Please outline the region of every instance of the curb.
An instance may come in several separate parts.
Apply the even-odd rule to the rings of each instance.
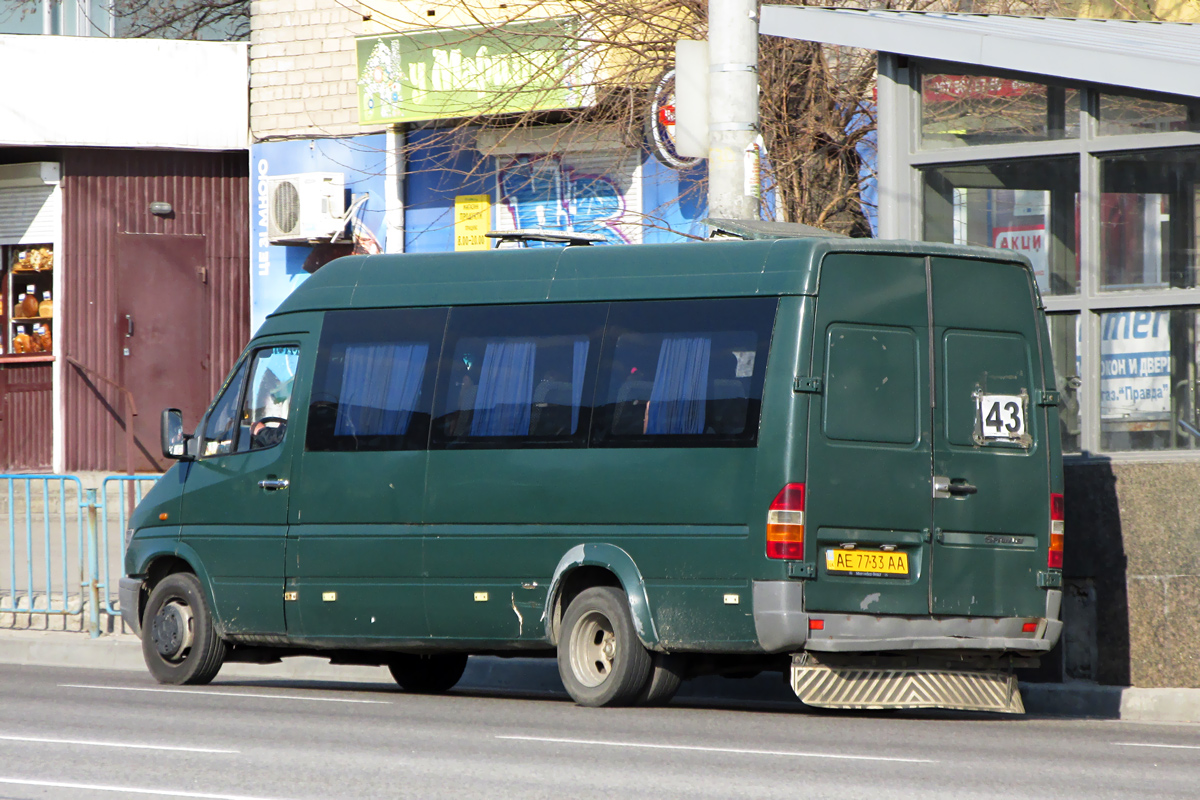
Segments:
[[[1200,689],[1174,688],[1157,689],[1092,685],[1084,683],[1048,684],[1021,683],[1021,691],[1027,712],[1033,716],[1117,719],[1125,721],[1168,723],[1200,723]],[[145,672],[139,639],[129,634],[111,634],[95,639],[76,632],[0,630],[0,664],[31,666],[59,666]],[[471,658],[458,688],[485,693],[521,692],[566,698],[554,658],[480,656]],[[222,668],[221,677],[255,681],[288,680],[393,684],[392,678],[385,667],[334,665],[319,657],[293,657],[270,665],[230,664]],[[709,675],[684,682],[676,697],[682,700],[719,701],[756,704],[789,704],[800,708],[786,681],[778,673],[764,673],[749,679],[729,679]]]

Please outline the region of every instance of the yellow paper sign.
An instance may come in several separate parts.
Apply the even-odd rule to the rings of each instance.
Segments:
[[[488,250],[491,242],[483,235],[491,228],[490,195],[464,195],[455,197],[455,251]]]

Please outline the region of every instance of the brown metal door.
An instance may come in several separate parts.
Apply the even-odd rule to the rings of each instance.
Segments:
[[[149,234],[118,234],[119,271],[116,322],[122,385],[132,392],[137,413],[134,419],[135,452],[134,465],[137,470],[164,471],[170,463],[160,455],[159,420],[163,407],[181,408],[186,425],[194,425],[207,406],[210,367],[205,237]]]

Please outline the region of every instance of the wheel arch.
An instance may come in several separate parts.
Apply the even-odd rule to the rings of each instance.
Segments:
[[[655,649],[658,643],[658,636],[651,611],[643,577],[632,557],[620,547],[609,543],[578,544],[565,553],[556,566],[548,593],[543,618],[546,622],[547,635],[551,643],[557,645],[562,617],[570,601],[583,590],[598,585],[607,585],[621,588],[627,597],[635,630],[641,643],[649,649]]]
[[[145,575],[139,597],[137,616],[140,622],[151,593],[158,584],[169,575],[183,572],[195,575],[200,584],[215,625],[220,632],[222,626],[218,617],[208,574],[195,551],[186,545],[175,543],[174,548],[149,554],[144,559],[139,572]]]

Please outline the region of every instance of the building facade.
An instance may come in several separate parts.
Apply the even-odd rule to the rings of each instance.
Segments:
[[[181,407],[195,422],[248,336],[248,211],[246,45],[238,43],[118,39],[78,36],[0,34],[0,73],[23,78],[6,82],[0,109],[0,471],[161,470],[167,466],[158,449],[158,414],[164,406]]]
[[[704,167],[653,153],[653,136],[629,134],[629,126],[563,124],[563,115],[594,104],[595,67],[571,45],[575,20],[549,14],[506,21],[506,4],[487,3],[470,13],[456,4],[381,3],[378,8],[355,10],[328,0],[256,0],[252,3],[251,66],[251,193],[252,327],[256,328],[290,291],[323,263],[345,253],[449,251],[490,247],[485,231],[537,227],[598,233],[614,243],[670,241],[704,233]],[[343,216],[321,212],[331,206],[318,198],[332,198]]]

